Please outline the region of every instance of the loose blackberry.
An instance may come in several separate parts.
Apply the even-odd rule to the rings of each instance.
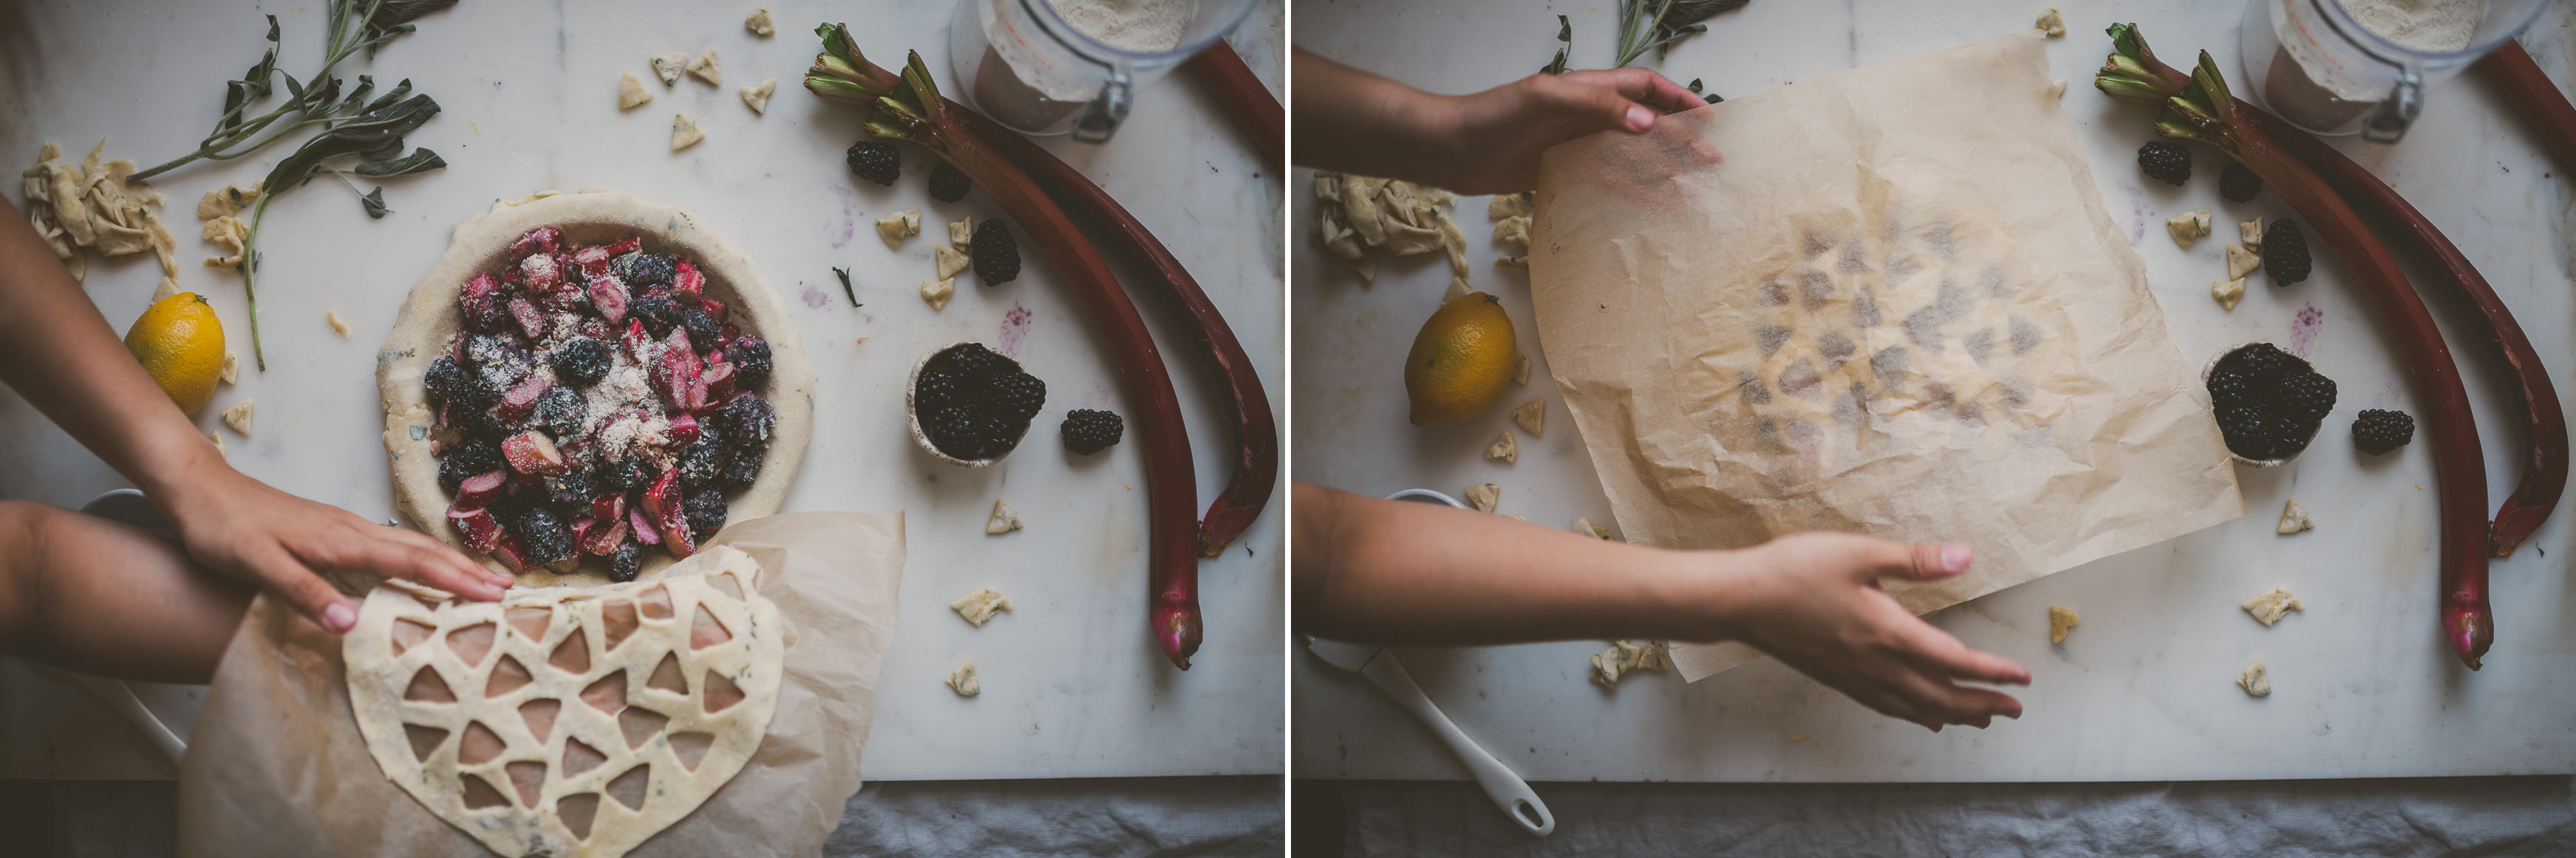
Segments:
[[[650,487],[659,477],[658,472],[646,463],[641,456],[630,455],[602,470],[601,476],[611,487],[621,490],[642,490]]]
[[[693,536],[700,540],[710,537],[725,524],[727,513],[725,500],[721,492],[714,489],[708,489],[689,494],[683,504],[683,517]]]
[[[981,282],[987,287],[1015,279],[1021,268],[1021,259],[1016,241],[1008,227],[1000,219],[988,219],[976,225],[971,242],[971,254],[974,271]]]
[[[464,471],[464,477],[491,472],[500,468],[502,461],[497,447],[484,439],[470,437],[455,444],[442,447],[442,464],[454,463]]]
[[[622,282],[635,287],[662,287],[671,284],[676,268],[676,261],[672,257],[635,251],[617,257],[611,264],[611,270]]]
[[[667,337],[671,329],[682,320],[682,309],[671,296],[657,293],[649,293],[638,297],[630,303],[628,315],[643,322],[648,333],[657,338]]]
[[[604,341],[593,337],[577,336],[568,339],[556,347],[551,358],[557,380],[562,383],[586,388],[598,382],[612,366],[614,350]]]
[[[588,471],[572,471],[547,479],[546,486],[548,495],[547,502],[551,508],[569,517],[578,517],[587,511],[596,493],[592,476]]]
[[[934,198],[946,202],[956,202],[962,200],[971,189],[972,183],[968,176],[948,162],[942,161],[932,168],[929,178],[929,191]]]
[[[716,428],[726,442],[738,450],[763,450],[768,446],[775,427],[775,412],[770,404],[756,393],[741,393],[728,401],[715,417]]]
[[[2137,159],[2141,169],[2148,176],[2176,186],[2185,185],[2191,174],[2191,155],[2189,150],[2180,144],[2159,140],[2145,143],[2139,151]]]
[[[767,342],[759,337],[743,336],[732,342],[725,350],[726,361],[735,367],[737,388],[758,387],[769,378],[773,368],[771,348]]]
[[[474,404],[475,393],[467,373],[451,356],[441,356],[434,360],[424,374],[423,382],[429,398],[434,403],[458,402],[469,406]]]
[[[680,325],[688,331],[693,350],[714,343],[721,332],[721,324],[698,306],[680,306],[679,311]]]
[[[2276,287],[2303,281],[2311,273],[2312,257],[2304,237],[2293,221],[2283,219],[2274,221],[2266,227],[2261,248],[2265,273]]]
[[[611,580],[620,583],[633,581],[640,572],[641,545],[631,539],[622,543],[608,556]]]
[[[2206,383],[2214,408],[2232,408],[2243,404],[2251,394],[2250,380],[2241,370],[2222,369],[2212,373]]]
[[[848,148],[845,158],[848,168],[853,174],[885,186],[891,186],[899,178],[900,168],[899,152],[892,144],[878,141],[861,141]]]
[[[542,428],[559,441],[567,441],[576,435],[588,418],[588,403],[581,394],[568,386],[558,385],[549,388],[539,397],[531,416],[532,423]]]
[[[2308,373],[2284,377],[2278,386],[2279,394],[2273,401],[2275,416],[2298,423],[2304,432],[2305,426],[2319,421],[2331,411],[2336,400],[2337,384],[2321,374]]]
[[[993,381],[990,395],[991,413],[1016,427],[1031,419],[1043,408],[1045,396],[1045,383],[1033,376],[1022,372],[999,377]]]
[[[721,471],[724,461],[724,447],[716,434],[702,432],[698,440],[681,449],[675,466],[679,472],[679,481],[684,487],[695,488],[712,483]]]
[[[2360,411],[2350,428],[2357,448],[2367,454],[2384,455],[2410,443],[2416,424],[2412,417],[2404,412],[2390,410],[2369,409]]]
[[[720,487],[728,491],[739,491],[750,487],[755,481],[762,467],[762,457],[747,451],[740,454],[728,456],[716,482]]]
[[[517,517],[511,529],[519,539],[526,552],[526,559],[535,564],[548,565],[570,558],[574,553],[574,544],[569,531],[555,513],[543,507],[527,509]]]
[[[2220,189],[2223,197],[2232,201],[2241,203],[2253,200],[2263,188],[2263,181],[2251,170],[2239,163],[2229,163],[2222,172]]]
[[[1098,453],[1119,442],[1123,435],[1123,421],[1117,414],[1102,410],[1077,409],[1069,411],[1060,425],[1061,440],[1066,449],[1075,453],[1087,455]]]

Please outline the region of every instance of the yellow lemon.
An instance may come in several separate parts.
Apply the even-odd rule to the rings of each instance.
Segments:
[[[1404,378],[1410,404],[1410,421],[1416,425],[1432,425],[1468,420],[1487,412],[1502,398],[1511,380],[1518,353],[1512,324],[1495,296],[1476,291],[1445,304],[1425,322],[1408,353]]]
[[[225,349],[224,332],[216,314],[201,295],[183,292],[152,305],[133,325],[124,339],[128,349],[184,413],[194,415],[208,403],[222,372]]]

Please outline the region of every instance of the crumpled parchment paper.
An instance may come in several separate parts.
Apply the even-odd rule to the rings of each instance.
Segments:
[[[2107,213],[2069,119],[2051,96],[2040,35],[2034,30],[1799,83],[1664,118],[1647,135],[1598,134],[1545,153],[1530,263],[1535,312],[1544,352],[1628,539],[1670,548],[1732,548],[1804,530],[1852,531],[1902,541],[1967,543],[1978,553],[1971,571],[1943,582],[1887,585],[1909,610],[1925,613],[2099,558],[2182,535],[2243,514],[2234,472],[2195,372],[2168,338],[2140,259]],[[1691,682],[1760,656],[1748,645],[1675,645],[1672,659]]]
[[[257,598],[226,653],[197,720],[181,770],[177,839],[185,856],[489,856],[478,841],[429,812],[385,776],[370,755],[350,708],[339,639],[265,595]],[[786,681],[762,744],[744,769],[696,810],[626,854],[633,856],[811,856],[842,819],[845,801],[860,787],[859,764],[873,712],[873,689],[893,633],[904,554],[903,516],[817,512],[766,516],[730,525],[708,543],[734,545],[765,568],[760,592],[776,603],[787,622]]]

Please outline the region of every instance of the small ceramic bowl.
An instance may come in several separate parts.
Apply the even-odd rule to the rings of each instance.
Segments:
[[[973,341],[959,341],[932,350],[917,361],[909,376],[905,393],[906,411],[912,437],[918,446],[938,460],[963,467],[974,468],[990,465],[1007,456],[1007,452],[999,456],[973,460],[962,459],[945,454],[928,437],[920,421],[914,396],[921,375],[927,363],[932,357],[961,345],[982,345]],[[987,346],[986,348],[1014,368],[1025,371],[1016,360]],[[1019,442],[1024,439],[1029,427],[1037,421],[1022,426],[1019,435],[1014,437],[1012,450],[1016,450]]]
[[[2206,393],[2208,382],[2218,363],[2226,356],[2265,341],[2248,341],[2221,351],[2207,362],[2200,377]],[[2257,460],[2238,455],[2230,448],[2229,457],[2235,462],[2252,467],[2263,468],[2277,467],[2296,459],[2299,453],[2280,458]],[[2298,367],[2307,372],[2315,372],[2313,365],[2301,356],[2286,350],[2280,350]],[[2322,418],[2301,441],[2299,449],[2302,454],[2311,444],[2316,434],[2323,426]],[[2214,424],[2216,420],[2216,405],[2213,401],[2211,414]]]

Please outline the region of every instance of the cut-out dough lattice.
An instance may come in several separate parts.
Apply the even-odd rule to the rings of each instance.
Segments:
[[[686,815],[740,770],[760,743],[773,712],[782,676],[783,622],[774,603],[758,595],[759,565],[739,550],[717,546],[650,580],[594,588],[515,591],[500,603],[467,602],[396,584],[371,592],[343,643],[352,706],[372,754],[386,775],[434,813],[503,855],[614,858]]]

